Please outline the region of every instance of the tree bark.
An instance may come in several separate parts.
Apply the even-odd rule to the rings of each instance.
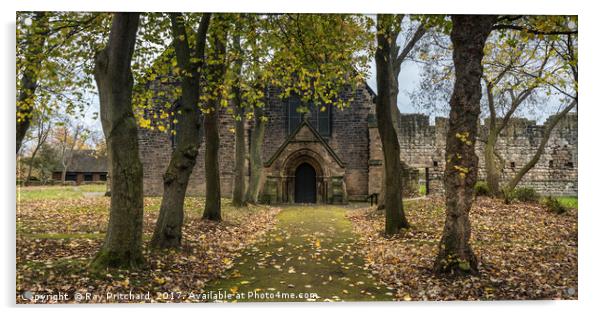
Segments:
[[[491,196],[500,196],[500,190],[501,166],[497,162],[497,158],[495,154],[495,146],[497,142],[497,135],[494,134],[494,132],[490,131],[485,145],[484,153],[486,180]]]
[[[75,126],[75,131],[71,145],[70,149],[67,149],[68,136],[69,130],[65,126],[64,133],[64,137],[63,141],[64,141],[63,153],[61,162],[63,167],[62,174],[62,182],[66,182],[66,173],[68,169],[72,162],[73,157],[75,148],[83,126],[79,125]]]
[[[434,265],[434,270],[439,273],[463,274],[468,273],[476,273],[478,268],[477,259],[470,245],[471,229],[469,214],[473,199],[474,186],[477,180],[478,158],[475,152],[475,144],[478,128],[478,123],[480,111],[481,87],[483,48],[496,20],[496,16],[454,15],[452,19],[451,39],[453,46],[453,58],[455,69],[455,80],[453,93],[450,102],[450,109],[449,127],[446,140],[446,162],[444,176],[444,180],[446,204],[446,220],[439,247],[439,252]]]
[[[107,47],[97,54],[95,64],[95,79],[98,86],[102,127],[105,135],[111,176],[111,196],[109,222],[104,244],[91,263],[91,269],[98,270],[109,268],[120,268],[133,269],[138,268],[144,263],[142,251],[143,199],[143,171],[139,156],[137,136],[137,126],[132,107],[132,98],[133,78],[131,70],[131,61],[134,50],[139,20],[139,13],[114,13]]]
[[[233,37],[233,46],[236,56],[234,64],[234,71],[235,77],[233,87],[233,91],[234,97],[233,102],[233,106],[235,110],[235,163],[233,197],[232,201],[233,205],[239,207],[245,205],[245,162],[246,158],[245,135],[244,122],[245,124],[245,110],[242,99],[241,85],[242,67],[242,55],[243,53],[240,44],[240,37],[238,34]]]
[[[200,21],[196,37],[197,49],[192,53],[188,43],[188,37],[181,13],[170,13],[173,41],[176,54],[177,65],[184,71],[180,77],[182,93],[177,109],[178,127],[176,131],[176,145],[171,157],[168,167],[163,177],[164,187],[159,216],[151,241],[151,246],[155,248],[177,248],[181,246],[182,238],[182,228],[184,220],[184,203],[191,173],[196,163],[201,141],[201,112],[199,107],[200,81],[200,70],[204,56],[206,36],[209,25],[211,14],[205,13]]]
[[[527,172],[529,172],[538,162],[544,152],[552,132],[557,125],[571,110],[577,106],[577,101],[573,100],[564,110],[554,116],[550,122],[548,122],[541,141],[534,156],[529,160],[525,166],[523,166],[504,188],[504,193],[509,193],[513,191],[520,182]]]
[[[397,43],[397,39],[404,15],[397,15],[395,18],[395,28],[391,35],[395,38],[391,43],[391,55],[393,71],[393,79],[391,83],[391,104],[390,108],[393,126],[398,136],[399,135],[400,123],[400,113],[397,106],[397,102],[399,90],[399,76],[402,64],[414,48],[426,33],[426,29],[423,24],[418,27],[410,40],[400,52],[401,47]],[[381,182],[381,190],[377,208],[379,210],[385,209],[386,183],[386,172],[383,172]],[[403,200],[403,195],[401,199]]]
[[[35,147],[32,153],[28,171],[28,174],[26,179],[26,183],[28,182],[31,177],[34,161],[40,148],[45,142],[49,133],[50,129],[48,128],[47,130],[43,132],[43,134],[39,137]]]
[[[207,65],[208,77],[211,81],[211,89],[213,89],[212,96],[207,103],[204,109],[205,116],[204,123],[204,128],[206,141],[205,154],[206,196],[206,201],[203,215],[203,219],[217,221],[221,221],[221,191],[220,184],[219,151],[220,142],[219,131],[219,115],[221,99],[221,95],[217,91],[223,83],[226,71],[225,58],[226,60],[226,47],[227,29],[224,25],[224,15],[219,15],[213,20],[217,20],[220,27],[216,28],[212,35],[212,62]]]
[[[44,120],[46,113],[44,109],[43,109],[38,120],[38,128],[37,133],[36,144],[33,151],[31,155],[28,171],[27,177],[25,181],[26,185],[31,177],[34,162],[38,152],[40,148],[46,141],[51,129],[51,124],[50,120],[45,128]]]
[[[248,203],[257,203],[259,198],[260,182],[263,170],[262,155],[261,155],[265,132],[266,122],[262,118],[264,114],[263,108],[259,107],[254,107],[254,126],[251,132],[249,159],[250,169],[249,186],[247,192],[246,199]]]
[[[205,163],[206,185],[206,201],[203,215],[203,219],[206,219],[216,221],[221,221],[221,194],[219,168],[219,112],[219,108],[216,109],[205,115],[204,126],[206,140]]]
[[[392,83],[396,82],[394,76],[394,72],[392,56],[392,41],[396,40],[396,32],[392,30],[393,17],[389,15],[383,15],[379,14],[377,17],[377,40],[378,44],[375,57],[376,63],[377,87],[378,94],[377,98],[376,107],[377,125],[383,148],[385,173],[385,194],[384,198],[385,206],[385,234],[390,235],[398,233],[401,228],[410,227],[404,213],[401,196],[402,192],[401,181],[400,156],[400,149],[396,131],[393,121],[391,107],[394,99],[393,94]]]
[[[31,124],[31,116],[34,109],[35,98],[35,94],[38,84],[38,74],[43,58],[43,50],[46,40],[46,35],[49,31],[49,27],[48,23],[49,17],[47,12],[36,12],[32,19],[32,30],[28,35],[25,62],[25,67],[23,71],[19,86],[19,94],[17,100],[17,110],[18,116],[16,126],[16,152],[18,153],[22,145],[23,140]]]

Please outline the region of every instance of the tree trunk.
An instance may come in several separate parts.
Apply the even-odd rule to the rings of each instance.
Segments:
[[[31,156],[30,161],[28,168],[28,172],[27,177],[25,182],[28,183],[30,180],[32,172],[34,161],[38,151],[42,143],[42,142],[39,141],[36,146]]]
[[[106,138],[111,178],[111,189],[110,216],[106,235],[103,246],[90,264],[94,270],[109,268],[138,268],[143,264],[142,245],[143,203],[143,170],[139,157],[136,122],[132,108],[132,98],[133,78],[131,70],[131,61],[134,50],[139,20],[139,13],[114,13],[108,44],[97,56],[95,63],[95,78],[98,86],[102,127]]]
[[[391,90],[390,113],[392,120],[392,124],[396,134],[396,139],[399,135],[400,121],[400,115],[399,111],[397,107],[397,99],[399,91],[399,84],[397,79],[399,72],[394,69],[393,74],[393,79],[391,83]],[[387,175],[386,168],[386,164],[387,163],[383,162],[383,170],[381,182],[380,198],[378,201],[377,209],[381,210],[386,208],[386,198],[385,200],[387,183],[386,177]],[[401,200],[402,207],[403,209],[403,201]],[[391,44],[396,45],[394,42]],[[400,185],[403,186],[403,183]]]
[[[151,241],[151,246],[157,248],[176,248],[181,246],[182,238],[182,227],[184,219],[184,203],[190,176],[196,163],[201,140],[201,113],[198,106],[199,96],[200,73],[201,61],[204,56],[205,40],[211,14],[204,14],[199,25],[197,36],[198,43],[194,61],[190,61],[192,56],[188,42],[188,38],[183,19],[181,13],[171,13],[172,33],[177,63],[180,68],[184,70],[186,75],[180,76],[182,91],[182,95],[176,111],[179,123],[176,132],[176,145],[171,157],[167,170],[163,177],[164,187],[159,216]]]
[[[496,197],[500,195],[500,188],[501,168],[497,162],[497,158],[495,154],[495,148],[497,141],[497,135],[495,135],[496,132],[490,129],[487,141],[485,145],[484,154],[485,163],[486,181],[491,195]]]
[[[70,149],[67,149],[68,134],[68,130],[66,127],[65,130],[64,139],[65,147],[63,148],[62,163],[63,168],[62,173],[62,183],[66,182],[66,173],[72,161],[73,156],[76,145],[80,132],[81,126],[77,126],[75,132],[73,139],[73,143],[71,145]]]
[[[204,128],[206,141],[205,160],[206,190],[206,201],[203,215],[203,219],[217,221],[221,221],[221,192],[220,183],[219,150],[220,143],[219,132],[219,115],[221,100],[221,94],[217,92],[223,84],[226,71],[225,58],[226,60],[226,47],[227,29],[225,26],[223,15],[219,15],[214,19],[218,21],[218,26],[212,35],[213,53],[212,62],[208,64],[208,78],[211,78],[210,86],[212,90],[212,95],[204,110],[205,115],[204,124]]]
[[[391,58],[393,65],[393,79],[391,85],[391,102],[390,110],[394,128],[398,136],[399,135],[400,123],[400,113],[397,106],[397,101],[399,90],[399,76],[402,64],[420,40],[426,33],[426,29],[422,23],[418,28],[417,28],[412,37],[406,44],[402,51],[396,40],[400,31],[404,17],[404,15],[396,15],[392,27],[394,27],[391,35],[396,39],[391,42]],[[386,181],[386,172],[383,171],[381,178],[381,190],[380,190],[377,208],[378,210],[385,209]],[[402,196],[402,206],[403,208],[403,194]],[[383,166],[383,169],[387,168]]]
[[[26,180],[26,184],[31,177],[34,162],[38,152],[41,147],[46,141],[51,129],[52,122],[48,119],[49,120],[48,124],[45,129],[44,120],[46,113],[43,108],[38,119],[37,141],[31,156],[31,160],[29,165],[28,174]]]
[[[206,140],[205,144],[206,148],[205,155],[206,195],[206,200],[203,218],[208,220],[221,221],[221,197],[219,159],[219,106],[216,109],[205,115],[204,124],[205,134]]]
[[[548,123],[545,130],[541,141],[534,156],[533,156],[525,166],[523,166],[504,188],[504,192],[507,194],[513,191],[520,182],[527,172],[531,170],[538,162],[546,147],[550,137],[553,130],[560,121],[577,105],[577,101],[575,99],[571,104],[558,114],[554,116],[552,120]]]
[[[38,74],[43,58],[43,50],[49,28],[48,21],[50,16],[45,12],[36,12],[32,19],[31,33],[28,34],[25,62],[25,67],[22,74],[19,87],[19,93],[17,101],[16,145],[16,152],[19,152],[24,138],[31,123],[31,116],[34,109],[35,96],[35,92],[37,88]]]
[[[478,130],[478,123],[480,111],[481,87],[481,79],[483,71],[481,63],[484,55],[483,49],[488,36],[496,19],[495,16],[484,16],[456,15],[452,18],[451,40],[453,45],[453,58],[455,69],[455,80],[453,93],[450,102],[450,109],[449,128],[446,141],[446,160],[444,178],[446,205],[446,219],[437,257],[434,266],[435,272],[452,274],[477,273],[478,263],[470,245],[471,229],[469,214],[473,199],[474,186],[477,180],[478,158],[475,152],[475,143]]]
[[[391,42],[396,40],[396,33],[392,31],[392,17],[389,15],[379,15],[377,17],[377,39],[378,45],[375,57],[376,62],[377,88],[378,93],[376,107],[377,125],[382,144],[384,159],[384,170],[386,175],[385,186],[385,194],[384,198],[386,219],[385,220],[385,234],[390,235],[398,233],[401,228],[410,227],[404,213],[401,198],[402,190],[401,183],[400,156],[400,150],[396,130],[394,126],[391,110],[393,99],[392,83],[396,82],[393,67]]]
[[[500,133],[507,127],[513,115],[518,108],[532,93],[536,86],[532,86],[520,92],[517,98],[514,96],[514,92],[510,92],[512,100],[510,107],[498,125],[498,122],[494,98],[493,88],[503,77],[509,67],[508,66],[498,77],[491,81],[485,79],[486,83],[487,101],[489,109],[490,115],[488,127],[488,135],[484,152],[486,180],[491,195],[499,198],[502,194],[500,187],[501,175],[501,170],[503,166],[503,162],[501,157],[497,156],[495,150]],[[541,77],[544,65],[547,63],[543,62],[538,77]],[[499,159],[502,164],[498,164]]]
[[[234,64],[234,70],[235,76],[233,87],[234,98],[233,101],[233,106],[235,110],[235,163],[233,197],[232,201],[233,205],[239,207],[245,205],[245,159],[246,155],[245,138],[245,131],[244,127],[245,123],[245,109],[242,100],[241,84],[242,68],[242,55],[243,53],[240,46],[240,36],[236,35],[233,40],[233,47],[236,54],[236,58]]]
[[[259,198],[260,182],[263,170],[262,155],[261,155],[265,132],[266,122],[262,118],[264,114],[263,108],[257,106],[254,110],[254,127],[251,132],[249,159],[250,168],[249,187],[248,187],[246,199],[248,203],[257,203]]]

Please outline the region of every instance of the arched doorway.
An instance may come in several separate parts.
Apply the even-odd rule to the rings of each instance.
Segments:
[[[295,192],[294,197],[295,203],[316,203],[316,170],[308,163],[302,163],[296,168],[295,173],[295,185],[294,183]]]

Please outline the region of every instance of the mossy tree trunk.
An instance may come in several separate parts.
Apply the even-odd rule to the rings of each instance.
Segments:
[[[46,12],[36,12],[33,16],[32,20],[31,31],[27,34],[25,64],[19,84],[19,94],[17,98],[17,111],[18,117],[16,125],[16,152],[18,153],[22,145],[23,140],[31,124],[31,120],[35,101],[35,94],[38,84],[39,69],[43,59],[43,51],[49,29],[49,14]]]
[[[480,111],[481,87],[483,50],[486,41],[496,20],[496,16],[454,15],[452,21],[451,40],[453,44],[453,58],[455,69],[455,81],[450,103],[449,127],[446,140],[446,162],[444,176],[446,207],[446,220],[439,247],[439,252],[435,262],[434,268],[436,272],[453,274],[476,273],[478,268],[478,262],[470,244],[471,228],[469,213],[473,200],[474,185],[477,179],[478,158],[475,152],[475,144],[478,128],[478,123]]]
[[[263,117],[264,115],[264,111],[262,107],[254,107],[254,125],[251,131],[250,141],[249,158],[250,169],[249,184],[246,196],[246,201],[249,203],[257,203],[259,198],[260,182],[263,170],[262,155],[262,148],[265,134],[266,122]]]
[[[220,178],[219,155],[220,138],[219,135],[219,115],[222,96],[218,91],[222,89],[226,73],[226,55],[227,23],[225,15],[214,15],[214,22],[218,25],[212,28],[210,36],[210,42],[212,46],[211,61],[207,66],[207,84],[209,84],[212,95],[209,100],[205,105],[203,111],[205,115],[204,123],[205,139],[205,147],[206,202],[203,215],[203,219],[217,221],[221,221],[221,197]]]
[[[233,196],[232,201],[233,205],[239,207],[245,205],[245,163],[246,157],[245,134],[245,109],[242,98],[241,84],[242,68],[242,54],[243,54],[240,43],[240,35],[236,34],[233,38],[233,47],[235,56],[234,67],[233,71],[235,76],[234,83],[232,88],[234,96],[233,101],[233,106],[235,110],[235,163]]]
[[[500,196],[500,188],[501,170],[502,166],[498,163],[498,159],[495,152],[495,145],[497,142],[497,135],[496,135],[490,131],[486,142],[484,147],[484,151],[485,169],[487,186],[491,195],[494,196]]]
[[[385,191],[384,201],[385,205],[385,234],[390,235],[398,233],[401,228],[410,227],[404,213],[401,196],[402,192],[400,162],[400,148],[395,127],[393,121],[391,108],[394,102],[392,84],[397,81],[394,77],[393,50],[392,44],[396,39],[399,32],[395,25],[395,18],[391,15],[378,14],[377,19],[377,46],[375,58],[376,62],[377,88],[378,93],[376,105],[377,126],[381,140],[384,157]]]
[[[135,269],[143,265],[142,246],[143,202],[143,170],[139,157],[137,135],[137,125],[132,108],[132,97],[133,79],[131,69],[131,61],[134,50],[139,20],[139,13],[114,13],[108,44],[97,56],[95,63],[95,78],[98,87],[100,103],[101,121],[107,144],[107,149],[111,178],[111,196],[109,222],[103,246],[91,263],[91,267],[95,270],[107,268],[118,268]]]
[[[402,63],[403,63],[426,33],[426,29],[423,24],[419,25],[409,40],[402,49],[397,43],[397,38],[399,34],[404,17],[404,15],[396,15],[393,20],[394,25],[391,26],[394,27],[392,35],[395,39],[391,42],[390,47],[393,72],[391,87],[391,95],[390,110],[393,123],[393,127],[399,136],[400,122],[400,113],[397,106],[397,102],[399,90],[399,77]],[[386,172],[383,172],[381,182],[381,190],[377,208],[378,210],[385,209],[386,183]]]
[[[173,42],[176,54],[177,65],[183,70],[180,79],[182,90],[182,94],[176,109],[178,122],[176,130],[176,144],[169,164],[163,178],[164,184],[163,197],[161,203],[159,217],[151,241],[151,246],[158,248],[176,248],[181,246],[182,238],[182,229],[184,218],[184,202],[190,176],[196,163],[201,140],[201,112],[199,107],[200,79],[200,70],[203,66],[205,51],[206,36],[211,16],[210,12],[203,14],[195,38],[196,48],[191,52],[189,45],[188,37],[182,13],[170,13]]]

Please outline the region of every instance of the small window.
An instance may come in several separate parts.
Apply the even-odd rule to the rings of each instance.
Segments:
[[[433,165],[434,167],[438,167],[438,161],[433,161]]]
[[[566,168],[571,169],[574,167],[572,162],[566,162],[565,165]]]
[[[92,173],[85,173],[84,176],[84,181],[88,182],[89,181],[93,181],[93,177]]]
[[[554,168],[554,161],[553,160],[549,160],[549,168]]]
[[[510,168],[513,169],[515,169],[516,165],[515,162],[511,162],[510,164]]]
[[[100,181],[107,181],[107,174],[100,174]]]
[[[72,172],[67,172],[65,176],[65,181],[77,181],[77,174]]]

